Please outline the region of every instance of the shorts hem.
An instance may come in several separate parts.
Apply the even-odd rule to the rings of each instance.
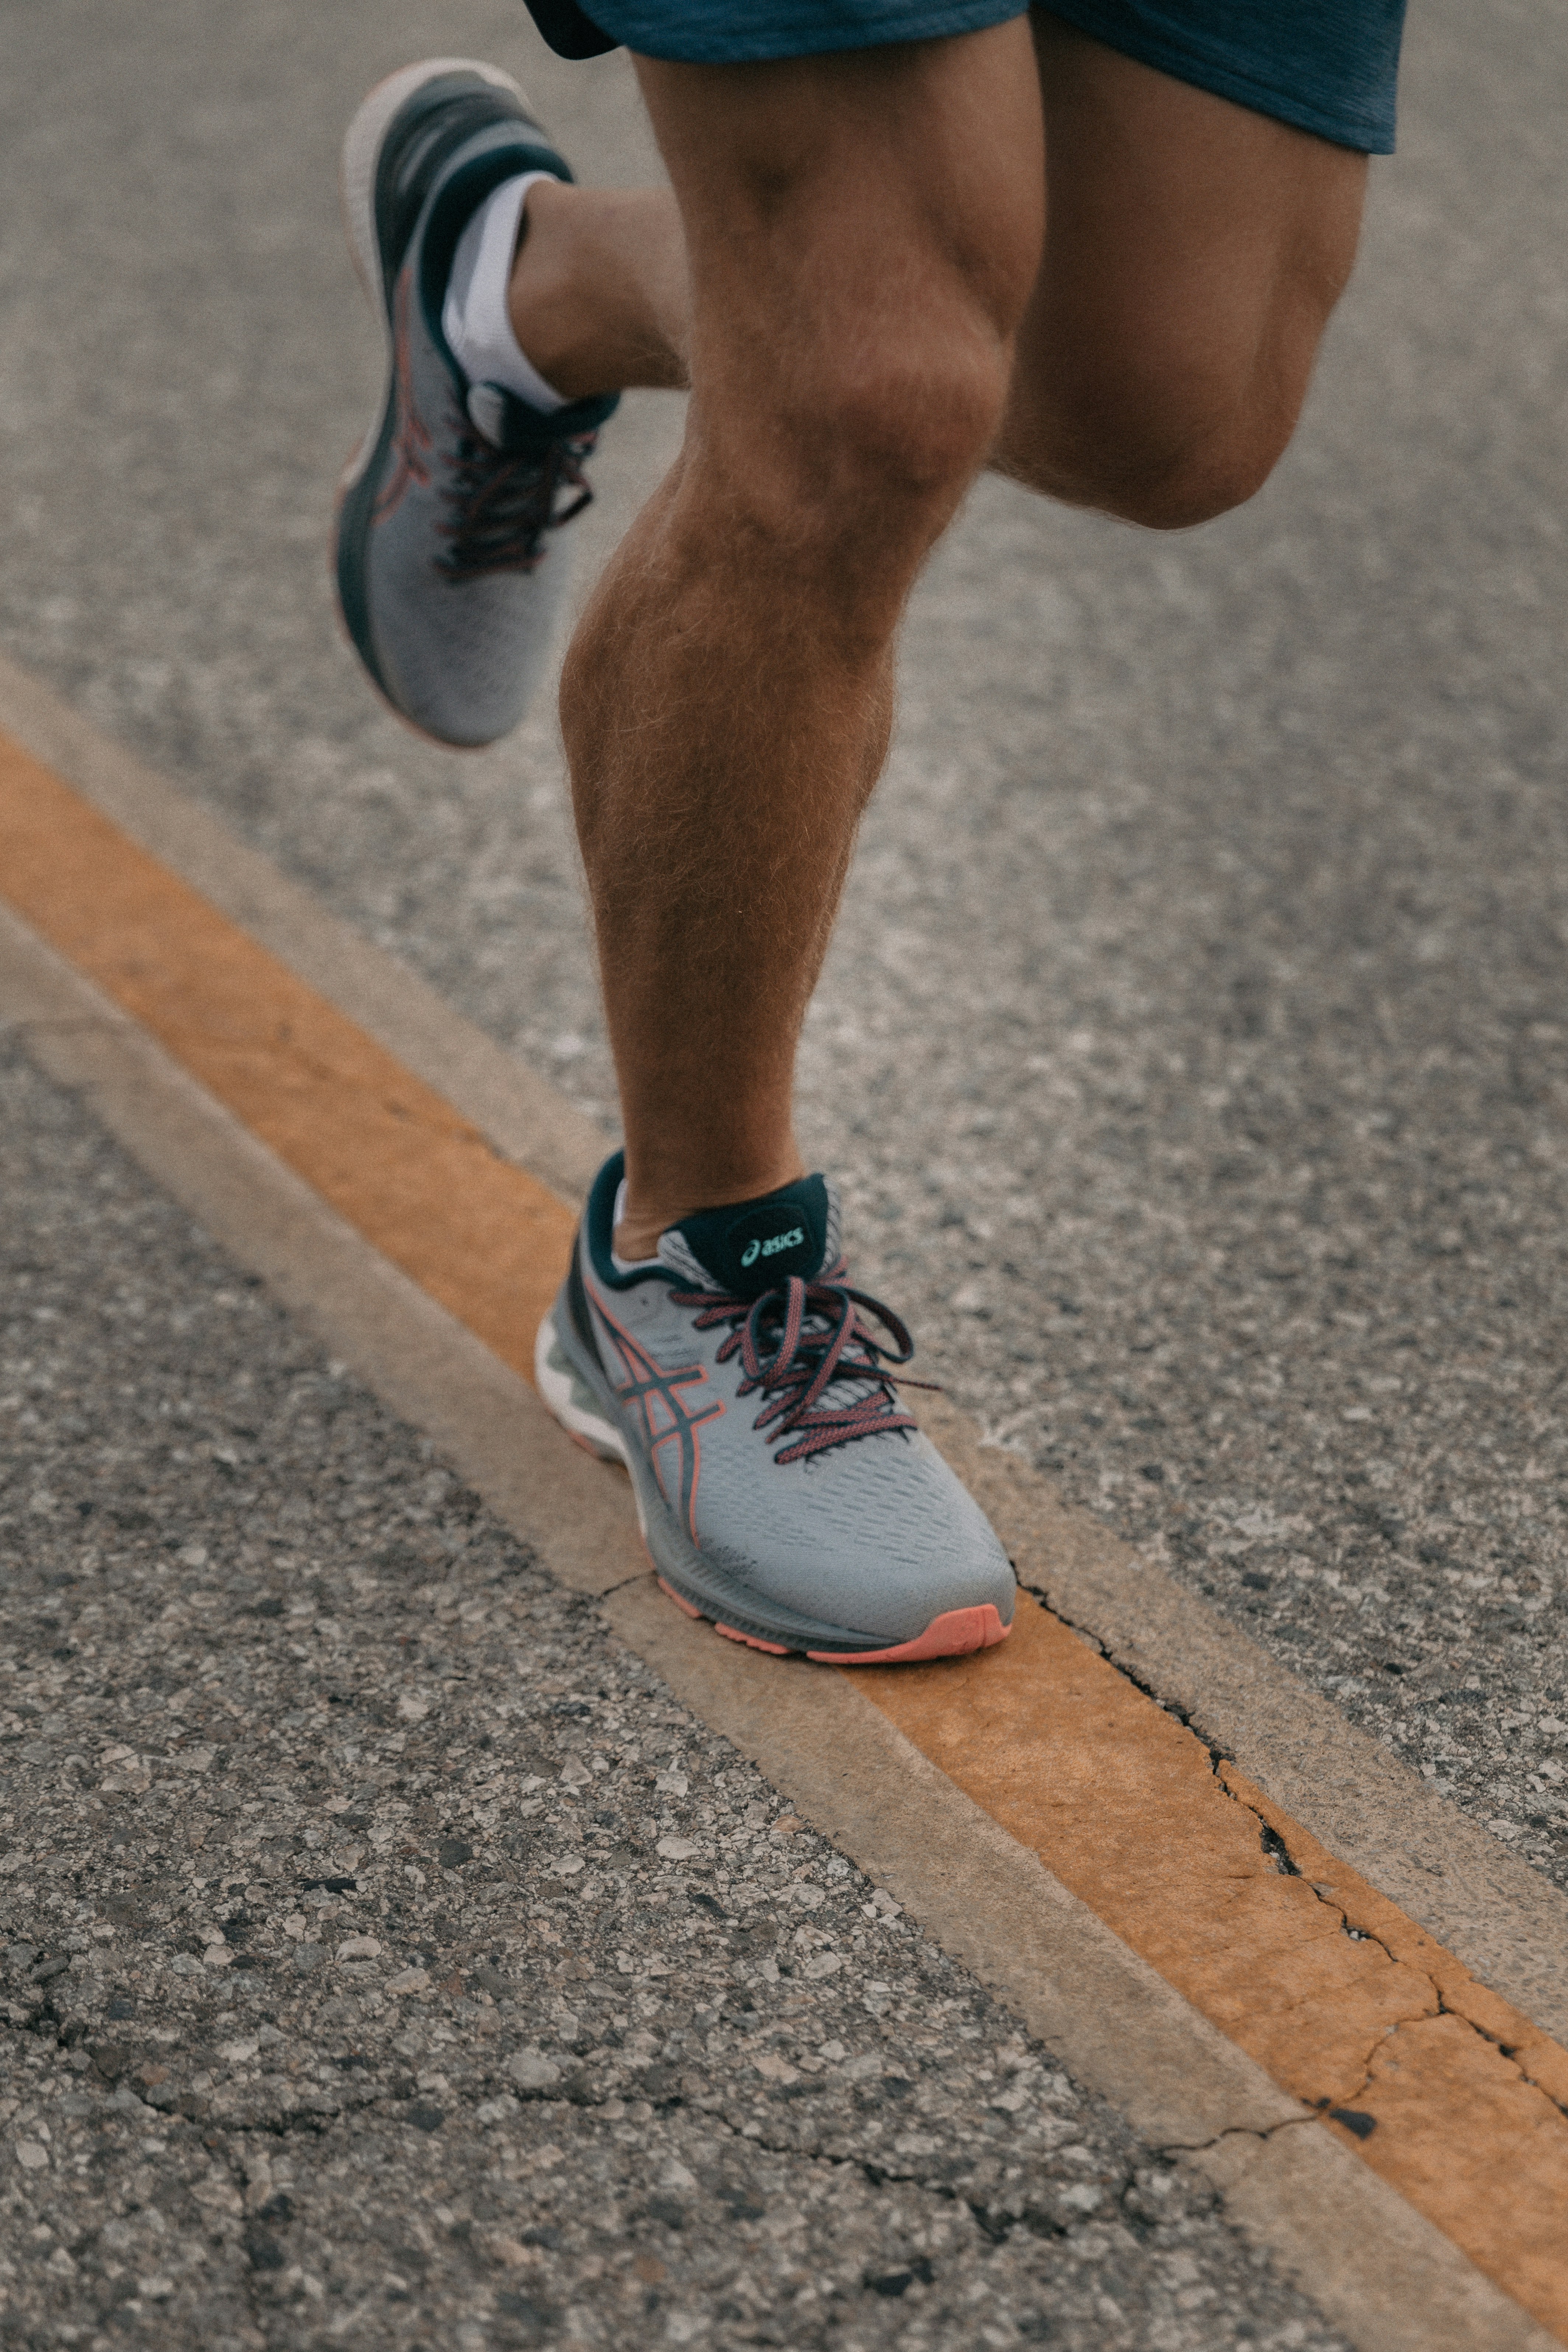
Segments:
[[[1287,90],[1240,71],[1233,64],[1149,32],[1108,25],[1092,0],[1051,0],[1047,12],[1102,44],[1176,79],[1357,152],[1385,155],[1394,152],[1394,126],[1391,118],[1314,106]]]
[[[710,64],[772,62],[797,57],[842,53],[870,47],[950,38],[990,28],[1028,14],[1028,0],[969,0],[969,5],[942,7],[911,5],[888,14],[872,24],[849,25],[825,37],[820,6],[790,22],[771,21],[764,32],[752,36],[724,33],[677,45],[660,32],[668,8],[646,13],[601,5],[595,8],[595,20],[609,37],[634,52],[665,62]]]

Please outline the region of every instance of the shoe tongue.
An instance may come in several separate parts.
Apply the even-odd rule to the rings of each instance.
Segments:
[[[489,382],[478,382],[468,385],[465,404],[469,419],[486,440],[500,452],[543,451],[557,436],[551,430],[547,418],[507,387]]]
[[[618,404],[618,394],[581,399],[547,415],[524,401],[509,388],[489,381],[468,384],[464,402],[469,419],[483,437],[500,452],[543,456],[552,444],[596,430]]]
[[[699,1213],[671,1228],[660,1238],[658,1258],[688,1279],[733,1296],[752,1297],[783,1284],[792,1275],[809,1281],[838,1257],[838,1218],[837,1193],[821,1174],[813,1174],[753,1202]]]

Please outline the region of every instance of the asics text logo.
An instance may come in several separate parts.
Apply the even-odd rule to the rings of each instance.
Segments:
[[[805,1237],[803,1229],[797,1226],[790,1231],[763,1240],[754,1239],[749,1243],[742,1254],[740,1261],[742,1267],[750,1267],[761,1258],[769,1257],[804,1242]]]

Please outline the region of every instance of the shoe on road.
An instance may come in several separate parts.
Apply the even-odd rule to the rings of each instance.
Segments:
[[[501,183],[530,171],[573,178],[510,79],[490,66],[462,59],[431,59],[396,72],[370,92],[348,128],[342,157],[342,210],[356,268],[386,332],[386,380],[374,421],[348,466],[340,492],[335,551],[338,598],[347,631],[374,681],[399,716],[444,744],[475,748],[500,738],[521,720],[546,664],[567,581],[570,551],[561,530],[591,498],[582,468],[619,395],[577,401],[546,415],[501,385],[469,383],[442,333],[442,307],[458,239],[478,208]]]
[[[761,1649],[842,1664],[913,1661],[969,1653],[1004,1641],[1012,1622],[1016,1582],[1006,1555],[980,1509],[900,1402],[892,1372],[913,1352],[907,1330],[890,1311],[850,1286],[839,1249],[836,1192],[816,1174],[755,1202],[690,1216],[663,1234],[656,1261],[622,1270],[612,1254],[613,1220],[624,1159],[617,1152],[599,1173],[577,1236],[570,1273],[537,1338],[536,1377],[543,1400],[577,1442],[629,1469],[647,1548],[664,1590],[690,1614],[712,1620],[721,1633]]]

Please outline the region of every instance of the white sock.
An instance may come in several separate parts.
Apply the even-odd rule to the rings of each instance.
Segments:
[[[476,212],[458,240],[443,307],[442,326],[446,340],[470,383],[498,383],[545,415],[569,404],[542,376],[520,348],[510,320],[507,298],[525,198],[531,186],[554,176],[540,170],[519,175],[500,184]]]

